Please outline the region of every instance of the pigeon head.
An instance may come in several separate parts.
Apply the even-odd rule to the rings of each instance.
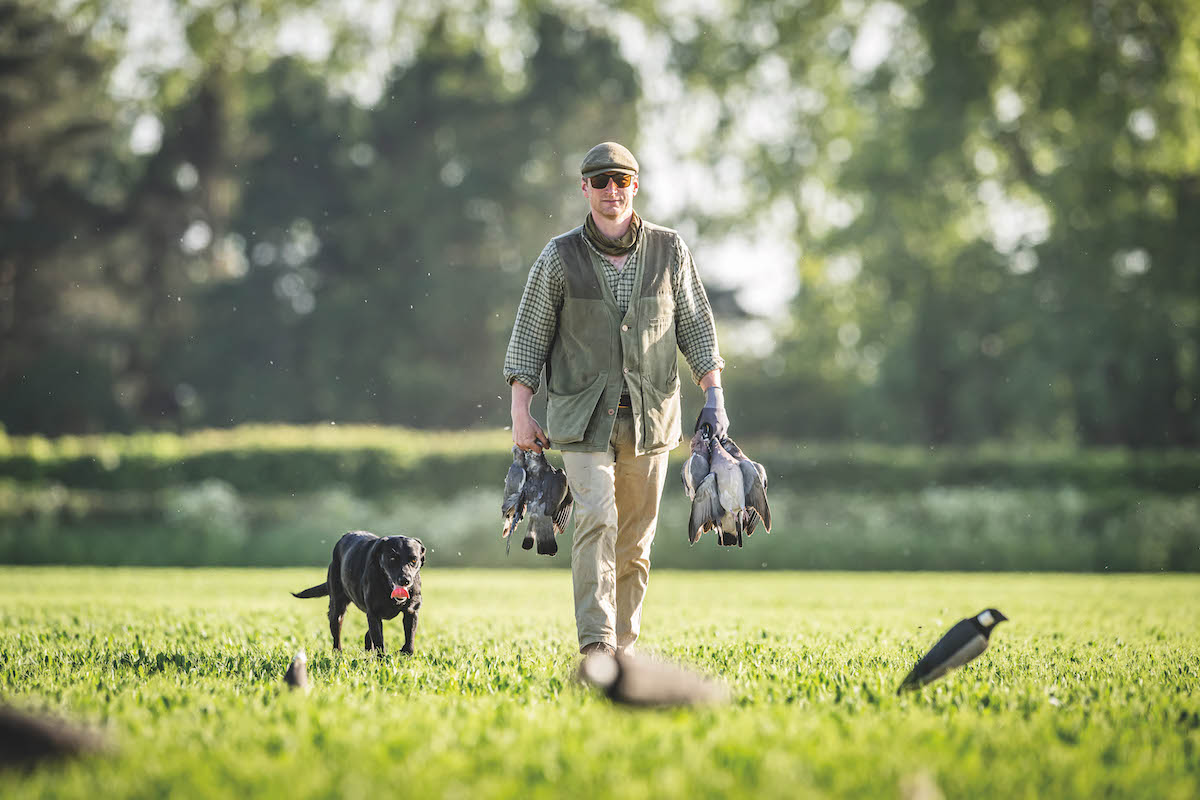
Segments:
[[[976,618],[981,627],[987,631],[999,623],[1009,619],[998,610],[993,608],[989,608],[979,613]]]

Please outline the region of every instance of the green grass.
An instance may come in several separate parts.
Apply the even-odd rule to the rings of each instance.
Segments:
[[[569,574],[562,570],[426,571],[423,621],[416,656],[373,659],[350,647],[341,657],[329,651],[322,600],[296,601],[286,593],[319,581],[321,570],[184,570],[0,568],[0,697],[5,702],[79,719],[104,731],[112,752],[61,767],[0,774],[2,797],[288,797],[933,797],[1195,797],[1200,795],[1200,577],[956,574],[654,573],[642,637],[644,648],[722,677],[731,686],[735,702],[727,708],[638,713],[615,707],[572,683],[575,655]],[[893,688],[923,651],[955,620],[991,604],[1010,615],[981,659],[917,694],[896,698]],[[298,646],[308,649],[314,688],[308,696],[286,692],[279,678]],[[344,641],[361,642],[365,618],[351,610]],[[388,646],[397,647],[403,635],[396,621],[384,624]]]

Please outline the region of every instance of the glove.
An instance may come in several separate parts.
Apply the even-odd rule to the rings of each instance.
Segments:
[[[702,426],[707,424],[711,430],[710,435],[719,439],[726,435],[729,425],[729,420],[724,407],[722,387],[711,387],[705,390],[706,401],[700,412],[696,422],[695,430],[699,431]]]

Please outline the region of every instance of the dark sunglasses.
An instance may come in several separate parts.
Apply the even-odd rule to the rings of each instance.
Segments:
[[[589,178],[590,186],[595,189],[602,189],[607,186],[610,178],[614,181],[615,185],[619,188],[627,188],[632,182],[633,176],[625,173],[603,173]]]

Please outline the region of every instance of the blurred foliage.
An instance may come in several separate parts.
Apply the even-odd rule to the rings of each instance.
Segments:
[[[335,537],[351,527],[420,536],[443,565],[555,567],[570,563],[517,551],[506,559],[499,535],[499,489],[509,458],[504,431],[447,432],[328,425],[307,427],[255,426],[191,432],[71,437],[0,437],[0,561],[15,563],[320,565]],[[683,453],[672,459],[655,548],[655,565],[679,568],[1200,571],[1200,455],[1194,451],[1080,450],[1060,445],[948,447],[798,444],[772,439],[744,439],[745,450],[767,465],[775,532],[755,534],[742,549],[717,548],[710,537],[690,548],[683,533],[688,506],[677,477]]]
[[[688,505],[682,491],[671,485],[666,493],[652,555],[656,569],[731,569],[1200,572],[1200,503],[1194,495],[1157,493],[1139,489],[1020,488],[958,485],[899,492],[876,489],[789,488],[770,492],[774,531],[754,533],[741,548],[719,548],[710,535],[689,546],[685,533]],[[553,559],[514,548],[507,556],[500,532],[497,493],[494,488],[444,487],[400,486],[388,494],[364,496],[341,484],[268,497],[239,490],[224,480],[208,479],[159,491],[119,492],[68,490],[59,485],[15,491],[0,481],[0,561],[11,564],[323,566],[334,542],[348,528],[417,536],[430,548],[431,562],[441,567],[569,568],[568,550]],[[563,534],[565,548],[574,530]]]
[[[1200,443],[1200,253],[1188,231],[1200,214],[1199,8],[1192,2],[1079,2],[1049,8],[1039,3],[930,0],[920,3],[813,3],[793,12],[778,4],[734,27],[712,22],[675,48],[680,69],[719,96],[726,140],[707,152],[737,152],[752,165],[758,210],[780,201],[800,211],[794,231],[806,251],[799,266],[801,282],[784,343],[758,376],[731,381],[732,406],[765,427],[822,437],[832,431],[890,441],[976,441],[1002,437],[1051,438],[1142,447]],[[740,123],[753,110],[757,85],[784,120],[759,142]]]
[[[654,220],[685,229],[700,261],[727,234],[792,246],[799,289],[784,318],[760,322],[773,347],[739,347],[745,316],[726,285],[711,285],[728,358],[727,398],[737,434],[945,445],[1011,441],[1159,448],[1200,444],[1200,256],[1190,229],[1200,214],[1200,8],[1186,0],[1094,0],[1063,5],[946,0],[906,3],[818,0],[722,6],[600,3],[587,15],[570,3],[375,4],[354,10],[332,0],[76,2],[51,6],[27,0],[0,0],[0,423],[11,433],[65,434],[331,420],[428,428],[501,427],[509,417],[500,364],[525,272],[546,239],[583,218],[575,176],[579,155],[594,142],[614,137],[708,170],[700,184],[681,175],[646,180],[646,196],[682,195],[675,217]]]
[[[360,496],[384,498],[396,493],[428,495],[446,500],[469,490],[498,493],[510,459],[507,435],[503,431],[451,432],[327,425],[323,426],[254,426],[193,432],[185,435],[158,433],[72,437],[0,437],[0,477],[25,486],[50,486],[119,492],[153,491],[219,480],[246,494],[283,496],[342,487]],[[917,491],[942,486],[1044,489],[1073,488],[1088,491],[1131,490],[1186,495],[1200,487],[1200,454],[1190,450],[1144,451],[1112,448],[1085,450],[1049,445],[1016,448],[996,445],[933,448],[863,444],[796,443],[772,438],[741,440],[746,452],[767,466],[771,487],[802,493],[823,490]],[[677,472],[686,454],[682,447],[673,453],[670,469]]]

